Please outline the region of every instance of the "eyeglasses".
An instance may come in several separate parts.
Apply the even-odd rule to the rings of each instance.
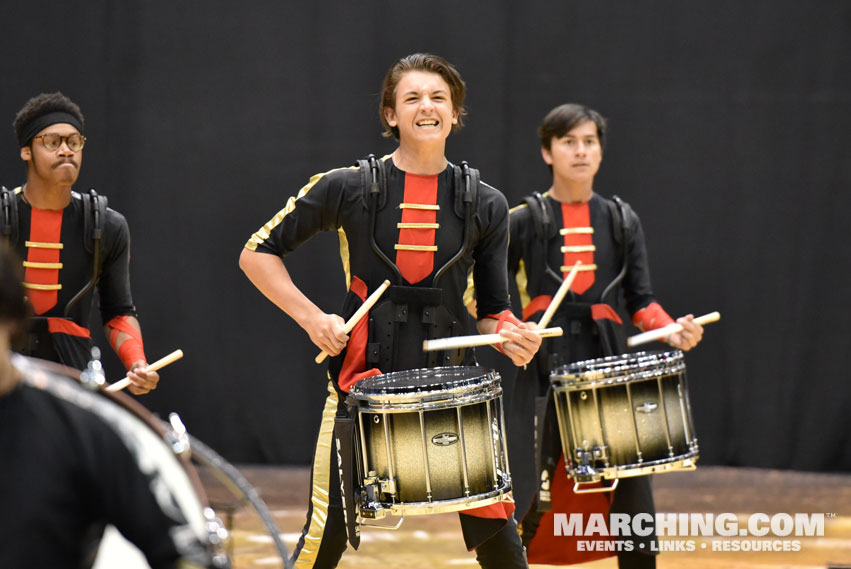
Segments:
[[[49,133],[32,137],[35,139],[41,139],[45,148],[50,151],[58,150],[63,142],[66,143],[69,149],[74,152],[78,152],[83,149],[87,138],[78,133],[76,133],[66,136],[62,136],[56,133]]]

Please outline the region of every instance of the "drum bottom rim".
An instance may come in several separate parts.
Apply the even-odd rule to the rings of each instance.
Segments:
[[[500,488],[489,492],[473,495],[469,497],[429,502],[417,502],[397,503],[374,510],[365,510],[371,512],[375,516],[362,516],[365,509],[361,507],[361,516],[370,519],[380,519],[390,515],[398,516],[413,515],[425,515],[456,512],[490,505],[504,501],[508,501],[511,490],[511,482],[505,482]]]
[[[700,456],[697,450],[683,455],[679,455],[673,459],[658,460],[637,465],[624,465],[597,469],[593,475],[579,475],[574,471],[568,475],[575,480],[583,483],[600,481],[602,479],[613,480],[619,478],[625,478],[680,471],[688,471],[696,469],[696,463]]]

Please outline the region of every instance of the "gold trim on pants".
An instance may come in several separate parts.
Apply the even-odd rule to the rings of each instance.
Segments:
[[[335,418],[338,405],[338,395],[333,385],[329,380],[328,389],[329,393],[325,403],[312,467],[311,518],[307,533],[304,536],[304,544],[294,564],[295,569],[311,569],[316,560],[328,518],[329,502],[331,456]]]

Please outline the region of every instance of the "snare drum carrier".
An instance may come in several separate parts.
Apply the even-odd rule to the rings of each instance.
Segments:
[[[385,269],[390,269],[392,285],[369,313],[366,366],[388,372],[356,382],[338,413],[335,428],[347,529],[350,543],[357,549],[359,528],[365,519],[379,519],[388,515],[423,514],[454,511],[488,505],[505,499],[510,487],[504,433],[502,390],[498,374],[474,366],[473,350],[459,349],[424,353],[423,340],[467,334],[472,321],[468,314],[453,314],[451,307],[462,303],[445,302],[440,282],[454,264],[472,254],[476,232],[475,217],[479,199],[479,173],[464,162],[459,166],[451,165],[454,215],[462,221],[463,236],[446,262],[433,272],[430,286],[408,285],[400,270],[376,241],[376,216],[388,202],[386,166],[372,155],[358,163],[368,220],[366,241]],[[343,359],[333,357],[328,371],[337,377]]]
[[[559,366],[575,361],[620,353],[625,347],[624,333],[614,309],[620,304],[620,285],[628,271],[628,251],[633,245],[634,232],[638,224],[636,215],[629,205],[615,195],[610,201],[595,194],[592,200],[601,200],[610,220],[611,228],[601,219],[593,238],[596,247],[606,255],[612,255],[614,263],[610,273],[608,259],[598,260],[596,252],[593,266],[580,266],[580,271],[593,270],[597,279],[606,278],[609,282],[596,284],[579,297],[571,290],[552,318],[550,325],[563,327],[563,336],[544,339],[535,359],[539,368],[541,387],[546,388],[549,372]],[[562,245],[561,235],[570,230],[561,230],[549,199],[536,192],[524,198],[531,218],[533,245],[525,250],[528,279],[539,278],[540,288],[545,286],[542,281],[549,281],[554,291],[562,284],[565,275],[572,267],[563,265],[558,273],[551,267],[552,249]],[[523,319],[527,320],[545,309],[550,297],[540,296],[526,306]],[[560,247],[559,259],[568,247]],[[547,300],[536,306],[532,303]],[[581,229],[594,231],[594,227]]]
[[[448,307],[451,303],[444,302],[440,281],[454,264],[471,253],[475,231],[475,215],[478,204],[479,173],[464,162],[459,166],[451,164],[454,190],[453,204],[455,215],[463,221],[463,237],[456,252],[442,266],[432,273],[431,286],[408,286],[398,267],[381,248],[376,239],[376,217],[388,204],[387,178],[383,161],[370,154],[367,159],[358,161],[364,203],[368,211],[368,226],[361,229],[368,232],[366,239],[373,253],[392,275],[390,287],[369,314],[366,359],[367,369],[372,367],[387,371],[474,363],[473,354],[464,349],[449,350],[442,352],[423,352],[422,340],[461,335],[469,330],[470,317],[466,314],[453,314]],[[396,250],[410,246],[396,244]],[[412,207],[418,204],[405,204]]]

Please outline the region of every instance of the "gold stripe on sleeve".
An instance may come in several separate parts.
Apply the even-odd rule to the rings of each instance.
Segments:
[[[351,274],[350,257],[348,240],[345,232],[342,226],[338,230],[338,234],[340,251],[340,255],[346,280],[346,288],[348,291],[351,286]]]
[[[525,308],[531,300],[531,298],[527,290],[528,280],[524,261],[520,259],[517,272],[515,276],[515,280],[517,285],[521,303],[521,307]]]
[[[297,200],[307,195],[310,191],[322,177],[332,172],[343,169],[341,168],[317,174],[311,177],[308,183],[298,192],[297,196],[289,198],[284,208],[277,212],[275,216],[260,229],[250,237],[244,248],[255,251],[258,246],[270,237],[271,231],[281,223],[285,217],[295,209]],[[353,166],[348,169],[353,169]]]

